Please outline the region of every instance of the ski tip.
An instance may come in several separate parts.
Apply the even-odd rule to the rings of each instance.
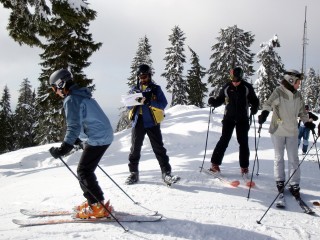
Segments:
[[[314,215],[315,213],[315,212],[311,210],[312,211],[306,211],[305,213],[310,215]]]
[[[240,185],[240,181],[236,180],[233,181],[229,184],[234,187],[238,187]]]
[[[313,204],[315,206],[320,206],[320,202],[318,201],[314,201]]]
[[[20,209],[20,213],[24,213],[28,212],[27,209]]]
[[[16,224],[20,226],[24,226],[23,225],[20,220],[16,219],[12,219],[12,221],[15,225]]]
[[[255,187],[255,182],[251,181],[247,181],[249,182],[246,182],[246,186],[251,187]]]

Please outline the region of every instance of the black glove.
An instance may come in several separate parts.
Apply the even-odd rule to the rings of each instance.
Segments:
[[[217,103],[217,101],[214,97],[210,97],[208,100],[208,104],[211,106],[216,107]]]
[[[310,129],[313,133],[316,126],[314,123],[310,122],[306,122],[305,121],[304,126],[309,129]]]
[[[63,142],[60,147],[51,147],[49,150],[49,151],[54,158],[58,158],[66,154],[72,150],[73,148],[73,146],[65,142]]]
[[[269,111],[265,110],[264,109],[258,117],[258,123],[261,125],[265,122],[269,114]]]
[[[145,99],[143,104],[148,105],[149,105],[151,101],[152,93],[151,91],[147,92],[143,92],[142,94]]]
[[[139,97],[135,99],[137,100],[136,101],[140,103],[141,103],[144,98],[143,97]]]
[[[250,109],[251,113],[251,115],[254,115],[258,112],[258,108],[257,107],[253,107],[253,105]]]
[[[76,146],[82,149],[83,149],[83,142],[78,138],[77,138],[74,144]]]

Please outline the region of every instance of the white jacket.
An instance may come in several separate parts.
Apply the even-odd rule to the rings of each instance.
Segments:
[[[293,93],[287,89],[282,85],[281,85],[275,89],[267,101],[263,105],[262,110],[273,111],[271,123],[269,129],[269,133],[279,136],[289,137],[298,135],[298,118],[300,118],[304,123],[308,121],[309,117],[305,109],[305,105],[300,92],[298,91]]]

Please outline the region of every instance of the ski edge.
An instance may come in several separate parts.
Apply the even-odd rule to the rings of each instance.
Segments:
[[[40,220],[32,220],[28,219],[26,220],[16,219],[12,219],[12,222],[22,227],[36,226],[47,225],[66,224],[67,223],[111,223],[118,222],[114,219],[110,218],[94,219],[95,218],[89,219],[81,219],[63,218],[61,219]],[[134,223],[138,223],[157,222],[162,220],[164,216],[160,215],[157,215],[159,216],[154,216],[153,219],[149,218],[150,219],[118,219],[119,222]]]
[[[68,216],[72,216],[75,212],[76,211],[63,210],[57,209],[42,211],[43,210],[25,209],[20,209],[20,213],[27,216],[36,218],[37,217],[41,217]],[[160,216],[160,215],[157,210],[149,213],[138,213],[118,212],[116,211],[112,213],[117,217],[118,216],[146,216],[150,217],[155,216]]]

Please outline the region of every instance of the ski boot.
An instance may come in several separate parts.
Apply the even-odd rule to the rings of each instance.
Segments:
[[[284,191],[284,181],[276,181],[276,185],[279,193],[279,195],[276,202],[276,207],[279,208],[285,208],[285,204]]]
[[[299,198],[300,196],[300,189],[299,184],[293,184],[295,185],[290,185],[289,190],[291,193],[295,198]]]
[[[176,176],[171,175],[171,172],[165,172],[161,174],[163,175],[162,176],[164,183],[168,186],[170,186],[175,183],[179,181],[180,179],[180,177],[175,175]]]
[[[212,165],[210,169],[209,170],[214,173],[220,173],[221,172],[219,166],[219,165],[212,163]]]
[[[92,204],[78,212],[74,214],[74,218],[86,219],[91,218],[99,218],[108,217],[113,210],[113,207],[111,206],[109,200],[105,205],[105,207],[100,204],[99,202],[97,203]],[[108,211],[105,209],[106,207],[108,210]]]
[[[139,172],[131,172],[127,179],[126,178],[125,184],[127,185],[131,185],[137,183],[139,180]]]

